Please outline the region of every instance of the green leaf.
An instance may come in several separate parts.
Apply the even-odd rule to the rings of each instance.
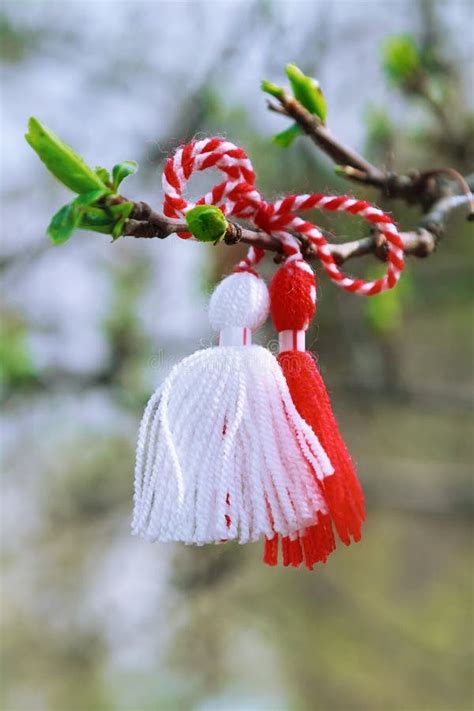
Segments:
[[[83,160],[75,151],[51,131],[40,123],[36,118],[31,117],[28,124],[28,131],[25,135],[26,140],[53,175],[71,190],[79,194],[107,188],[101,179]]]
[[[81,217],[80,224],[81,229],[93,231],[105,234],[111,234],[114,226],[114,220],[106,208],[90,207],[85,209]]]
[[[137,172],[138,168],[138,164],[134,161],[123,161],[113,167],[112,172],[113,187],[116,192],[121,182],[127,177]]]
[[[320,119],[325,124],[327,115],[327,105],[319,84],[317,80],[304,74],[296,65],[289,63],[286,67],[286,73],[290,82],[295,98],[309,111]]]
[[[112,217],[116,218],[120,217],[124,217],[128,218],[133,208],[133,203],[128,201],[122,202],[108,206],[108,210]]]
[[[74,231],[78,226],[81,218],[80,210],[73,203],[69,203],[61,208],[53,217],[47,229],[47,233],[54,244],[59,244],[68,240]]]
[[[108,189],[101,189],[82,194],[75,198],[73,202],[74,205],[80,208],[86,206],[92,206],[99,200],[106,195],[110,194],[111,191]]]
[[[212,242],[215,244],[224,238],[228,225],[226,218],[218,207],[211,205],[198,205],[188,211],[185,216],[186,222],[190,230],[196,239],[203,242]]]
[[[132,206],[133,208],[133,203],[129,202],[121,202],[114,204],[108,205],[108,209],[111,215],[115,217],[121,216],[130,213]]]
[[[111,214],[116,221],[111,232],[114,240],[118,238],[123,234],[123,230],[125,223],[129,216],[133,208],[133,203],[129,202],[125,202],[115,205],[113,205],[110,209]]]
[[[58,244],[67,240],[75,229],[84,229],[112,235],[115,239],[123,233],[123,227],[133,208],[133,203],[128,201],[115,204],[107,205],[107,201],[99,205],[98,201],[110,194],[110,190],[103,189],[81,194],[70,203],[62,208],[53,218],[48,228],[48,234],[54,243]]]
[[[102,207],[90,207],[85,210],[81,218],[79,228],[107,234],[111,234],[115,240],[123,234],[124,225],[130,214],[133,208],[133,204],[129,201]]]
[[[382,46],[383,60],[383,66],[386,76],[394,83],[398,84],[408,82],[415,77],[421,68],[421,63],[419,53],[414,38],[410,35],[405,34],[389,37]]]
[[[295,138],[302,134],[302,130],[300,128],[297,124],[292,124],[290,127],[279,133],[273,136],[272,141],[276,144],[283,148],[289,147]]]
[[[109,171],[105,168],[100,166],[97,166],[94,171],[96,174],[106,186],[111,184],[111,179]]]
[[[127,218],[122,218],[116,222],[112,229],[112,233],[113,241],[117,239],[122,235],[124,226],[126,219]]]

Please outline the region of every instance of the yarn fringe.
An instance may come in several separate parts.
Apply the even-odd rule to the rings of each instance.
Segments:
[[[354,466],[339,430],[332,408],[328,393],[318,368],[309,352],[292,351],[279,354],[278,359],[287,382],[294,403],[301,415],[312,428],[329,457],[334,468],[334,474],[320,481],[321,492],[326,502],[329,515],[319,515],[316,523],[298,535],[297,542],[284,537],[280,539],[284,565],[298,566],[303,562],[311,570],[315,562],[325,562],[328,556],[336,548],[331,524],[332,520],[341,541],[346,545],[360,540],[362,524],[365,519],[364,496]],[[278,552],[279,538],[276,534],[272,539],[265,541],[264,562],[275,566]]]
[[[198,351],[174,367],[162,386],[150,399],[142,420],[138,437],[132,531],[150,541],[180,541],[191,544],[201,544],[236,539],[241,543],[258,540],[262,536],[296,537],[294,533],[312,525],[319,513],[328,514],[318,483],[332,474],[333,468],[316,435],[295,408],[281,369],[273,355],[258,345],[242,347],[218,347]]]

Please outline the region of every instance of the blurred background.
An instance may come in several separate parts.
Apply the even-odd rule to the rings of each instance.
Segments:
[[[164,241],[123,238],[112,244],[108,236],[83,232],[56,248],[44,236],[51,215],[71,197],[47,172],[23,139],[28,117],[34,114],[95,165],[111,166],[124,159],[137,159],[141,170],[123,186],[123,194],[161,207],[160,173],[167,152],[195,135],[223,134],[246,149],[256,166],[260,188],[269,199],[287,191],[355,191],[334,175],[332,164],[302,137],[287,152],[270,144],[271,135],[288,124],[268,112],[258,83],[264,77],[282,84],[284,65],[291,60],[321,80],[328,101],[330,130],[380,165],[398,170],[452,166],[467,176],[473,168],[473,4],[464,1],[372,0],[293,2],[26,2],[4,2],[0,15],[2,118],[1,392],[3,449],[1,639],[3,658],[2,708],[6,711],[132,711],[188,709],[203,711],[466,711],[472,707],[473,588],[472,583],[472,316],[470,259],[474,240],[461,210],[453,216],[438,252],[428,260],[410,260],[398,290],[368,301],[340,292],[320,273],[318,314],[310,338],[367,495],[368,518],[362,543],[337,552],[313,572],[263,566],[260,545],[194,547],[151,545],[129,536],[135,437],[143,406],[172,363],[211,340],[205,311],[210,288],[236,261],[239,249],[186,243],[173,236]],[[380,50],[386,36],[409,32],[422,50],[436,106],[384,75]],[[420,213],[356,187],[355,193],[390,209],[403,228],[415,227]],[[317,216],[318,222],[347,240],[365,233],[359,224]],[[364,277],[374,271],[373,259],[352,261],[348,269]],[[190,187],[197,197],[203,190],[197,179]],[[268,256],[264,270],[269,277],[275,267]],[[260,335],[261,344],[274,337],[270,329]]]

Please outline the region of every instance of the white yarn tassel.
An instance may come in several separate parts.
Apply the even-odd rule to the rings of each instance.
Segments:
[[[262,536],[289,535],[313,523],[317,512],[327,510],[313,478],[332,474],[332,467],[314,432],[297,413],[280,367],[269,351],[257,345],[223,345],[196,352],[174,367],[162,386],[151,398],[143,416],[138,439],[135,479],[135,502],[132,531],[148,540],[171,541],[200,544],[236,539],[243,543],[257,540]],[[248,340],[248,329],[254,330],[265,320],[268,310],[268,292],[262,280],[250,272],[239,272],[225,279],[214,292],[210,306],[210,323],[220,331],[232,329],[232,344],[236,336],[236,329],[242,329],[242,343]]]

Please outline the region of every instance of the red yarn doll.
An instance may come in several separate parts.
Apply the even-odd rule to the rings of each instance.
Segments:
[[[275,536],[264,541],[264,561],[270,565],[277,565],[280,541],[283,565],[297,567],[303,563],[311,570],[316,562],[324,562],[336,546],[331,526],[333,522],[340,539],[347,545],[361,539],[361,529],[365,516],[364,499],[354,466],[340,432],[325,385],[312,354],[305,350],[305,333],[315,312],[316,304],[316,285],[314,273],[307,263],[300,259],[290,260],[275,274],[270,286],[271,312],[274,325],[279,334],[280,353],[278,359],[285,376],[294,403],[300,414],[314,430],[334,467],[334,474],[317,482],[327,504],[328,514],[319,512],[313,525],[302,530],[293,538]]]

